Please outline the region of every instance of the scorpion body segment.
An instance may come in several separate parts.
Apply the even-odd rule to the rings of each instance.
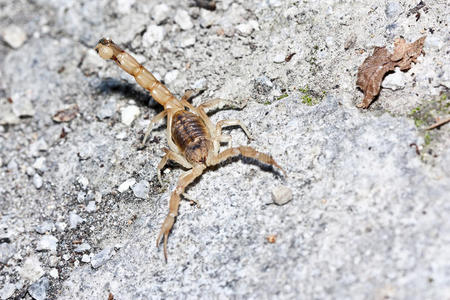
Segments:
[[[164,148],[165,154],[158,165],[157,170],[158,179],[162,185],[161,171],[169,160],[176,162],[189,170],[180,177],[175,189],[171,194],[169,201],[169,212],[162,225],[156,241],[158,246],[162,237],[164,237],[164,254],[167,261],[167,240],[178,213],[179,204],[186,187],[202,174],[207,167],[216,165],[228,159],[239,155],[251,158],[280,169],[286,177],[285,171],[278,165],[272,157],[247,146],[232,147],[220,152],[220,143],[231,143],[231,136],[222,134],[222,128],[229,126],[240,126],[250,139],[250,134],[245,125],[240,120],[223,120],[214,125],[207,115],[205,109],[220,108],[229,103],[222,99],[214,99],[195,107],[187,101],[194,92],[190,90],[186,91],[183,97],[179,100],[143,66],[113,42],[107,39],[101,39],[95,48],[102,58],[114,60],[123,70],[135,77],[138,84],[150,92],[154,100],[161,104],[165,110],[153,117],[147,129],[143,141],[144,145],[154,124],[167,117],[167,141],[170,149]]]
[[[200,117],[194,113],[182,110],[184,111],[178,111],[174,114],[172,124],[172,130],[171,132],[173,141],[179,148],[189,162],[194,163],[206,163],[210,139],[210,135],[204,123]]]

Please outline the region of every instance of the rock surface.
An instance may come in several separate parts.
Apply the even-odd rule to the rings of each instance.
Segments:
[[[0,294],[2,298],[107,299],[110,292],[118,299],[164,298],[397,299],[447,299],[450,292],[450,204],[450,123],[430,132],[423,129],[449,113],[450,47],[448,32],[448,7],[444,1],[299,1],[217,1],[215,10],[190,6],[203,1],[42,1],[3,1],[0,12],[0,29],[16,26],[26,34],[15,49],[1,34],[0,53]],[[241,110],[219,110],[210,116],[214,123],[222,119],[241,119],[255,138],[249,141],[240,128],[228,127],[223,132],[233,137],[232,146],[245,145],[271,155],[287,172],[287,177],[251,159],[234,158],[208,170],[186,190],[187,195],[199,203],[199,207],[183,200],[168,242],[168,263],[164,259],[162,248],[154,245],[167,212],[170,193],[185,170],[172,162],[163,170],[162,187],[155,172],[167,146],[166,121],[156,124],[144,149],[140,144],[147,125],[163,108],[113,62],[99,59],[93,48],[101,37],[109,37],[131,52],[179,98],[186,89],[198,87],[205,90],[191,101],[195,105],[217,97],[232,100]],[[358,68],[377,45],[391,48],[395,37],[403,36],[409,43],[427,34],[424,52],[408,72],[388,74],[379,96],[366,111],[354,107],[364,97],[355,84]],[[272,191],[280,185],[292,190],[292,200],[281,206],[272,205]],[[69,122],[56,123],[51,119],[57,112],[74,104],[80,109]],[[40,239],[54,236],[38,249]]]

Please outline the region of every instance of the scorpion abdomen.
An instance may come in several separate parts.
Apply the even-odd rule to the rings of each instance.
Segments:
[[[210,143],[210,135],[202,119],[194,113],[183,110],[175,113],[173,117],[171,133],[172,133],[172,138],[175,144],[183,151],[186,158],[189,162],[196,163],[205,163],[209,150],[208,143]]]

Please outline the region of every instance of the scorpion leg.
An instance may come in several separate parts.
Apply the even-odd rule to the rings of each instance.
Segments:
[[[276,167],[282,171],[285,177],[287,177],[285,170],[279,166],[271,156],[260,152],[250,147],[246,146],[238,146],[240,147],[235,147],[227,149],[217,155],[213,160],[211,165],[215,165],[220,163],[228,159],[228,158],[240,155],[247,157],[252,158],[269,165]]]
[[[162,235],[164,235],[164,255],[167,262],[167,242],[168,236],[173,225],[178,212],[179,205],[180,201],[180,197],[184,192],[185,188],[191,183],[199,176],[202,174],[206,166],[202,164],[194,166],[191,170],[182,175],[178,182],[177,186],[171,195],[169,202],[169,213],[165,219],[162,225],[156,241],[156,246],[158,247],[160,243]]]
[[[163,151],[166,153],[158,165],[157,169],[157,173],[158,179],[162,187],[161,172],[162,168],[163,169],[166,164],[168,160],[172,160],[186,168],[191,169],[193,166],[181,155],[173,151],[163,147]]]
[[[167,110],[165,110],[161,112],[154,117],[153,117],[148,126],[145,132],[145,134],[142,143],[144,145],[151,131],[154,124],[158,122],[166,116],[167,112]]]
[[[252,140],[253,138],[250,133],[246,126],[239,120],[220,120],[216,125],[216,136],[221,136],[222,134],[222,129],[223,127],[234,126],[240,126],[243,130],[247,136],[249,140]]]

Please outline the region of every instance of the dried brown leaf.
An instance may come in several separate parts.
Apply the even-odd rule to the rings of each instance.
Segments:
[[[71,105],[65,109],[59,111],[54,115],[52,119],[56,122],[68,122],[72,120],[78,115],[79,109],[79,108],[77,104],[72,104],[74,105]]]
[[[408,43],[402,38],[396,39],[394,43],[394,53],[390,54],[386,47],[376,47],[372,55],[366,58],[362,65],[358,68],[357,86],[360,87],[364,94],[364,100],[356,106],[362,108],[368,108],[372,101],[378,94],[380,90],[382,81],[386,73],[395,69],[395,67],[399,67],[403,71],[410,69],[412,62],[416,62],[417,57],[423,52],[423,46],[426,37],[425,36],[412,43]]]

